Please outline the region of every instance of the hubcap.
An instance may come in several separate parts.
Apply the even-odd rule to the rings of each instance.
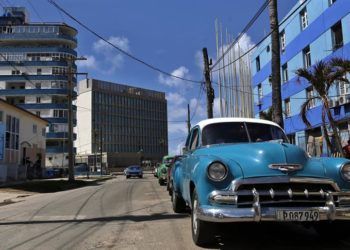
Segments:
[[[197,229],[198,225],[196,224],[198,224],[197,217],[197,209],[198,203],[196,197],[193,202],[192,217],[192,225],[194,234],[197,234]]]

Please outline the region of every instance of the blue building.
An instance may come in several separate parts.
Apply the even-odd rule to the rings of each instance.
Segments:
[[[310,104],[308,116],[313,128],[309,130],[300,118],[300,108],[307,98],[315,95],[312,87],[303,79],[298,79],[295,74],[296,69],[303,67],[308,68],[318,61],[327,60],[333,57],[341,57],[350,58],[350,0],[307,0],[299,1],[286,16],[289,20],[282,21],[280,26],[281,60],[282,98],[283,103],[285,130],[292,142],[306,149],[313,155],[324,155],[328,154],[327,150],[323,141],[321,125],[322,124],[320,103],[314,102]],[[252,57],[252,85],[254,93],[254,115],[259,118],[260,112],[268,110],[272,106],[270,77],[271,73],[271,38],[269,37],[257,48]],[[350,98],[350,90],[349,86],[339,83],[331,91],[330,96],[332,97],[331,104],[342,138],[342,142],[346,143],[349,136]]]
[[[68,91],[67,84],[68,78],[73,74],[67,74],[68,70],[69,62],[73,62],[71,72],[76,72],[76,67],[73,60],[76,56],[77,38],[76,40],[77,31],[73,28],[63,23],[30,23],[25,8],[19,7],[5,7],[3,16],[0,16],[0,97],[10,103],[16,105],[44,118],[51,123],[46,132],[46,167],[66,167],[68,163],[68,119],[67,121],[68,105],[67,97]],[[76,86],[76,78],[72,77],[73,85]],[[74,105],[73,110],[77,111]],[[34,142],[32,147],[36,147]]]

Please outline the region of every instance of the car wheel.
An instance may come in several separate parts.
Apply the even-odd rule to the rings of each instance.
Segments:
[[[332,239],[339,240],[349,239],[349,234],[345,228],[349,228],[350,224],[350,222],[346,221],[332,221],[334,222],[322,221],[324,222],[315,223],[313,226],[316,231],[322,238],[325,237],[332,237]]]
[[[163,180],[162,179],[158,179],[159,185],[162,186],[163,184]]]
[[[167,185],[169,185],[168,192],[171,197],[173,192],[172,182],[168,182],[170,183]]]
[[[143,178],[143,175],[140,175],[139,178]]]
[[[126,175],[126,179],[130,178],[130,176],[128,175]]]
[[[196,190],[193,191],[192,200],[191,222],[192,234],[192,236],[193,240],[196,245],[201,246],[213,243],[214,242],[214,238],[213,223],[206,222],[199,219],[198,217],[197,210],[199,206],[198,196],[197,195]]]
[[[173,210],[176,213],[182,213],[186,211],[186,204],[182,197],[178,197],[180,196],[174,191],[173,190],[171,198]]]

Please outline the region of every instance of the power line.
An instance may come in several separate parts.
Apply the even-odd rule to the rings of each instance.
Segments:
[[[214,66],[218,65],[216,64],[212,67],[211,68],[211,72],[216,72],[225,68],[233,64],[248,54],[256,48],[262,43],[271,35],[274,30],[271,30],[268,34],[264,36],[261,40],[249,49],[244,53],[237,58],[231,62],[215,70],[213,70]],[[293,11],[286,17],[284,19],[280,24],[279,22],[277,29],[282,25],[293,15],[298,11],[305,5],[307,1],[305,1],[302,3]]]
[[[251,27],[263,12],[267,7],[269,3],[272,0],[266,0],[263,4],[258,10],[257,12],[244,28],[235,39],[221,56],[213,65],[211,68],[213,68],[220,63],[220,62],[229,51],[240,39]]]
[[[172,74],[167,72],[140,59],[126,51],[122,49],[116,45],[112,43],[96,32],[83,23],[79,20],[73,16],[60,6],[53,0],[46,0],[52,5],[63,13],[81,26],[92,34],[111,46],[117,50],[121,53],[138,62],[146,66],[151,69],[160,73],[167,76],[181,80],[194,83],[202,83],[202,81],[198,81],[189,79],[175,75]]]

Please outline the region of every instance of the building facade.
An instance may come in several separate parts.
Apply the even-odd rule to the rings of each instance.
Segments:
[[[310,103],[308,115],[313,129],[309,129],[302,121],[300,114],[301,105],[310,97],[315,95],[314,91],[305,79],[296,77],[295,72],[298,68],[309,68],[318,61],[323,60],[327,61],[333,57],[350,58],[350,0],[306,0],[299,1],[281,22],[284,23],[279,27],[281,48],[281,80],[285,130],[292,142],[306,149],[313,155],[325,155],[329,154],[323,142],[321,125],[322,108],[319,102]],[[254,113],[257,118],[261,112],[266,112],[272,105],[270,76],[271,72],[271,38],[269,37],[259,45],[252,58],[252,68],[253,74],[252,85],[254,92]],[[343,84],[338,84],[330,90],[331,102],[334,114],[344,143],[348,140],[349,136],[350,98],[350,87]]]
[[[104,160],[101,162],[106,162],[109,169],[116,167],[124,167],[133,164],[140,163],[141,160],[149,160],[160,161],[162,157],[168,153],[167,118],[167,103],[165,97],[165,93],[113,83],[92,79],[87,79],[79,82],[78,87],[79,94],[77,100],[77,138],[75,145],[77,148],[77,161],[83,158],[90,156],[89,165],[99,165],[99,160],[94,164],[95,154],[100,155],[102,153]]]
[[[30,168],[35,163],[40,164],[37,168],[43,170],[45,167],[46,131],[47,121],[27,111],[0,99],[0,183],[13,180],[25,179]]]
[[[70,78],[74,87],[76,84],[76,79],[70,72],[76,72],[76,67],[74,61],[77,55],[74,49],[78,46],[76,38],[77,32],[74,28],[62,23],[33,23],[29,22],[27,13],[24,7],[5,7],[3,15],[0,20],[0,97],[10,103],[14,104],[48,120],[51,125],[47,128],[46,141],[46,166],[53,167],[67,167],[68,163],[68,126],[67,122],[68,104],[67,100],[68,90],[67,84]],[[74,105],[73,110],[77,111]]]

